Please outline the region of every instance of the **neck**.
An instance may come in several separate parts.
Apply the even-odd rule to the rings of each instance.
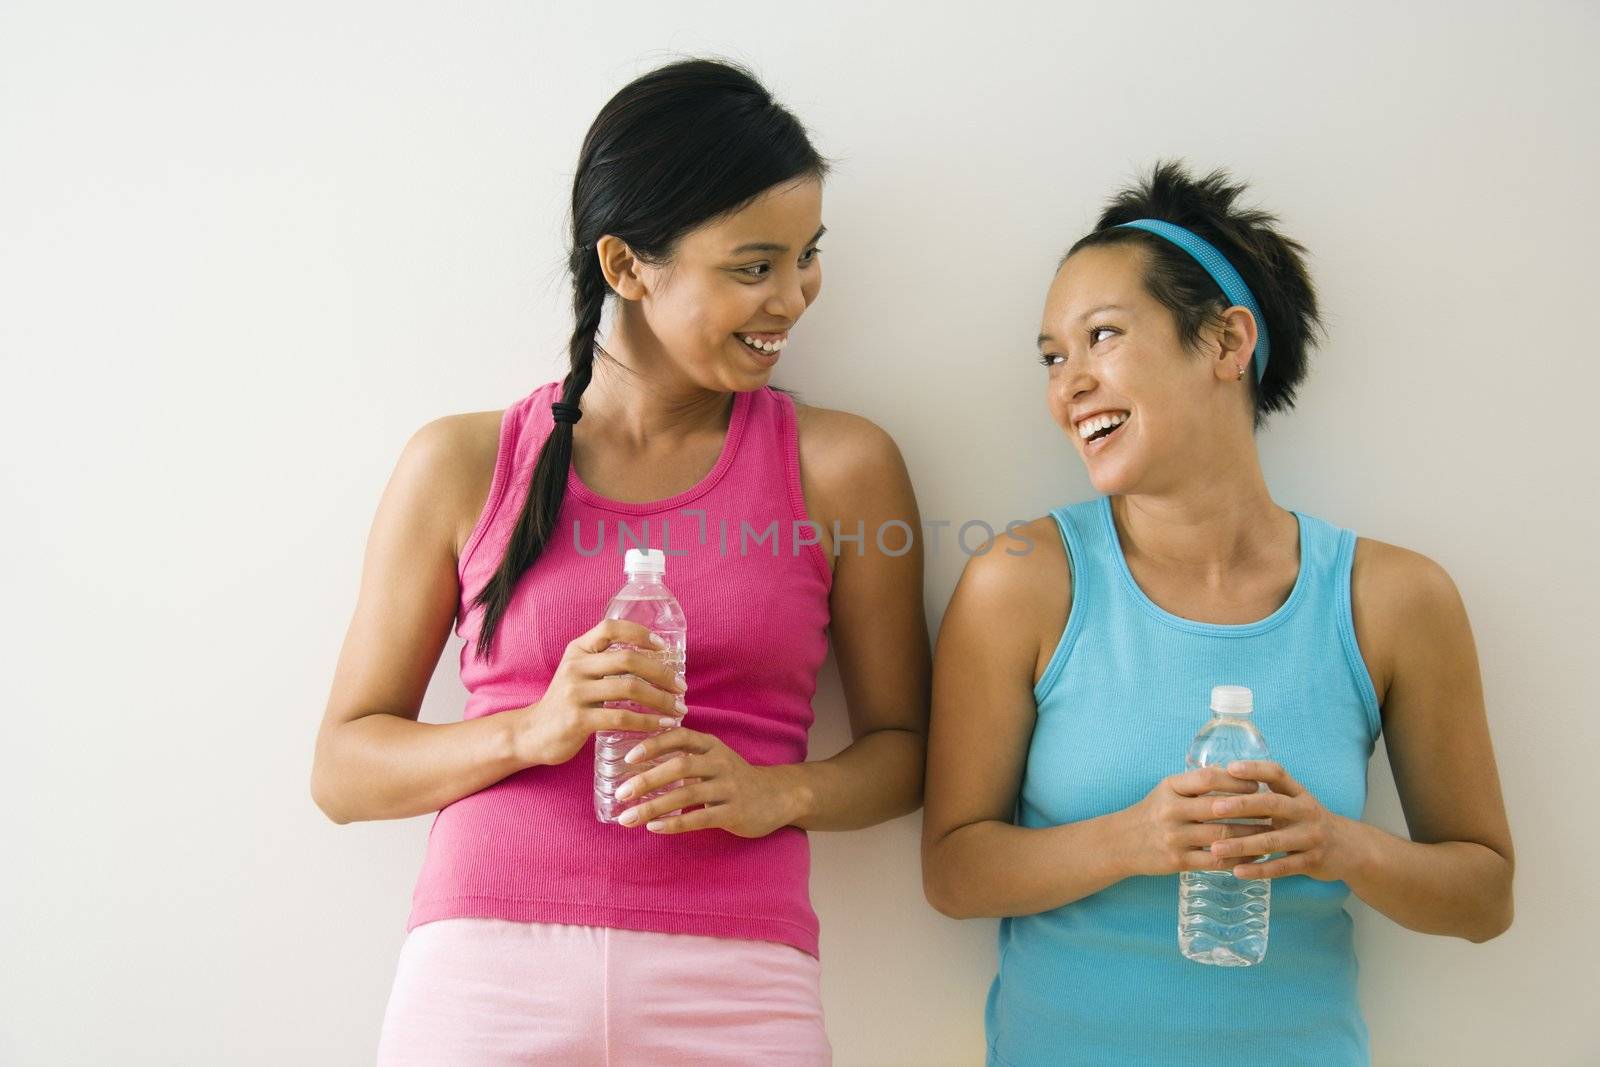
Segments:
[[[1113,496],[1110,501],[1125,556],[1188,577],[1209,587],[1221,586],[1238,573],[1253,569],[1282,553],[1294,553],[1299,526],[1293,515],[1273,502],[1252,448],[1231,451],[1234,459],[1226,463],[1210,462],[1203,471],[1191,471],[1176,487],[1163,491]]]
[[[596,355],[590,383],[583,395],[584,418],[576,429],[591,437],[598,433],[637,448],[691,437],[707,431],[725,431],[732,413],[732,394],[706,388],[686,378],[653,338],[638,336],[638,331],[628,329],[620,314],[603,346],[610,358]]]

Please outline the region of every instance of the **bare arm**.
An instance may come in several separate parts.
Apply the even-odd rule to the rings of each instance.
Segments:
[[[935,909],[954,918],[1031,914],[1055,908],[1103,889],[1124,877],[1119,813],[1047,828],[1023,828],[1012,822],[1036,715],[1033,687],[1043,644],[1041,630],[1059,639],[1071,606],[1071,576],[1051,518],[1023,527],[1024,538],[1000,535],[987,553],[970,558],[940,628],[936,653],[922,850],[925,894]]]
[[[317,805],[335,822],[403,818],[435,811],[520,769],[508,718],[493,715],[444,725],[417,722],[425,690],[442,651],[457,609],[456,543],[463,513],[475,515],[483,500],[464,501],[459,472],[476,457],[463,415],[430,422],[410,438],[382,495],[368,539],[357,604],[339,658],[326,711],[317,738],[310,790]],[[493,455],[482,463],[492,469]],[[487,494],[487,480],[477,491]]]
[[[648,630],[636,623],[605,619],[571,641],[544,694],[533,704],[459,722],[434,724],[417,722],[422,698],[457,610],[459,545],[470,532],[464,517],[481,513],[495,456],[498,422],[472,424],[478,416],[456,416],[431,422],[409,441],[384,493],[370,534],[357,608],[339,660],[331,696],[317,740],[311,787],[316,804],[335,822],[403,818],[435,811],[527,768],[571,760],[597,729],[654,731],[673,724],[681,714],[681,682],[659,656],[643,650],[652,639]],[[649,714],[607,705],[626,700],[647,707]]]
[[[829,759],[779,767],[777,773],[789,779],[795,810],[789,823],[810,830],[846,830],[869,826],[915,811],[922,802],[931,660],[923,593],[923,548],[919,513],[906,466],[893,438],[868,420],[830,411],[838,446],[812,475],[829,501],[826,512],[837,516],[841,533],[864,532],[859,555],[854,541],[837,554],[830,600],[832,645],[839,668],[851,726],[853,743]],[[911,532],[909,551],[894,556],[906,542],[907,527]],[[878,549],[879,529],[888,552]],[[885,526],[897,519],[906,526]]]
[[[1512,924],[1514,856],[1486,715],[1478,659],[1468,617],[1457,588],[1443,568],[1423,555],[1364,539],[1359,544],[1354,579],[1358,633],[1364,653],[1371,644],[1392,649],[1390,682],[1382,705],[1387,749],[1411,839],[1406,840],[1366,823],[1343,820],[1351,866],[1344,876],[1355,895],[1402,926],[1421,932],[1451,935],[1482,943],[1505,931]]]

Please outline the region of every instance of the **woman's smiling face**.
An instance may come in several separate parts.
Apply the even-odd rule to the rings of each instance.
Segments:
[[[681,239],[666,264],[638,264],[643,291],[638,305],[653,337],[687,377],[706,388],[724,391],[746,391],[766,384],[792,328],[820,291],[822,276],[817,244],[824,231],[821,221],[821,182],[809,177],[769,190],[735,213],[696,228]]]
[[[1231,383],[1234,375],[1215,358],[1199,358],[1182,343],[1173,314],[1146,289],[1144,251],[1129,243],[1085,247],[1068,258],[1058,271],[1048,292],[1039,344],[1041,362],[1049,369],[1048,402],[1053,417],[1075,444],[1096,490],[1104,495],[1169,491],[1217,454],[1206,445],[1219,435],[1227,420],[1240,418],[1239,392],[1211,387]],[[1104,416],[1124,420],[1108,434],[1097,430],[1087,440],[1084,428],[1102,425]],[[1220,350],[1207,333],[1201,345],[1204,353]]]

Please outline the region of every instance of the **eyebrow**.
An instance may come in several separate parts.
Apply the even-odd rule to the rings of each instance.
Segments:
[[[1082,322],[1100,313],[1110,311],[1125,311],[1128,310],[1118,305],[1110,304],[1103,304],[1087,310],[1078,317],[1078,321]],[[1056,339],[1048,333],[1039,333],[1036,344],[1041,347],[1048,342],[1052,342]]]
[[[739,255],[752,252],[785,253],[789,251],[788,246],[774,243],[762,242],[742,244],[731,251],[730,255]],[[807,245],[815,244],[826,232],[826,227],[822,225]]]

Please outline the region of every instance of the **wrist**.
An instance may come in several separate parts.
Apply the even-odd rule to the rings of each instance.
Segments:
[[[1130,808],[1108,813],[1100,817],[1103,834],[1103,847],[1098,850],[1107,866],[1106,875],[1120,881],[1126,878],[1146,873],[1132,847],[1139,838],[1133,822],[1135,809]]]
[[[496,720],[500,720],[502,728],[499,740],[502,760],[514,772],[547,762],[537,748],[536,742],[529,727],[529,721],[536,704],[491,716]]]
[[[1331,868],[1328,873],[1335,879],[1349,883],[1358,883],[1363,880],[1370,865],[1373,844],[1371,834],[1376,829],[1363,822],[1338,815],[1332,815],[1332,830],[1333,840],[1328,852],[1332,859]]]
[[[815,792],[804,764],[773,765],[765,768],[774,778],[784,825],[794,825],[803,827],[815,810]]]

